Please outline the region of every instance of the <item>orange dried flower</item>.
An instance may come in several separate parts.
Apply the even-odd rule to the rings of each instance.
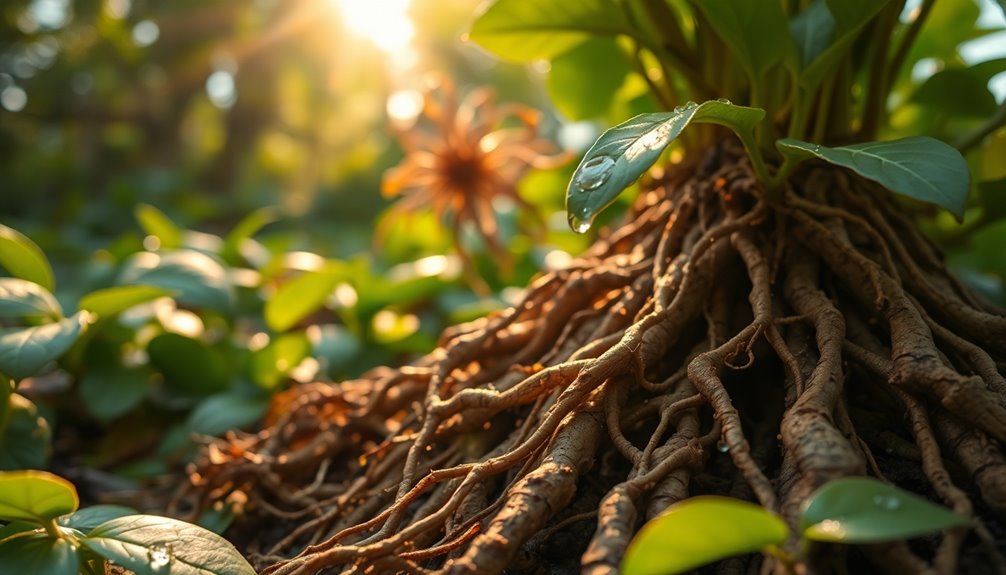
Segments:
[[[461,238],[463,227],[470,223],[502,265],[510,265],[510,254],[500,241],[493,199],[506,198],[531,213],[543,227],[540,215],[517,192],[517,184],[531,168],[542,169],[554,167],[568,160],[568,155],[560,153],[553,143],[538,136],[540,113],[532,108],[516,104],[495,105],[491,90],[484,88],[473,90],[459,102],[453,83],[444,76],[436,76],[423,96],[423,106],[413,125],[396,131],[406,155],[400,164],[384,173],[381,192],[387,197],[399,197],[388,216],[402,215],[429,209],[440,221],[449,220],[455,247],[469,274],[473,268],[471,257],[464,248]]]

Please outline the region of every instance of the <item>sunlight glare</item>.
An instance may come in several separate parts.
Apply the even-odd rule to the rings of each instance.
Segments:
[[[415,32],[414,26],[408,15],[409,0],[333,0],[345,19],[347,27],[354,33],[371,41],[379,48],[389,54],[403,54],[409,47]]]

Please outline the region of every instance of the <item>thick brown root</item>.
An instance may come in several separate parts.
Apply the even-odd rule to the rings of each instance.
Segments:
[[[956,532],[918,542],[810,555],[806,568],[823,572],[873,568],[893,572],[994,572],[1004,565],[993,534],[1006,520],[1006,383],[1000,370],[1006,359],[1006,315],[966,292],[941,264],[938,253],[883,191],[827,166],[813,166],[800,174],[781,206],[769,206],[742,156],[728,144],[713,151],[701,165],[679,166],[652,181],[623,226],[605,236],[567,269],[540,276],[513,309],[446,331],[438,348],[408,367],[377,369],[354,381],[294,388],[275,406],[276,417],[257,435],[234,435],[211,444],[192,469],[188,499],[200,511],[209,502],[238,494],[247,501],[245,517],[235,530],[268,574],[361,573],[615,573],[630,539],[644,521],[691,495],[715,493],[756,501],[794,524],[803,500],[822,483],[838,477],[870,473],[974,518],[974,534]],[[752,568],[744,558],[722,563],[723,571]]]

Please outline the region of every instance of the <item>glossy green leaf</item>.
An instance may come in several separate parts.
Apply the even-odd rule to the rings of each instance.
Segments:
[[[132,515],[111,520],[93,529],[87,538],[80,541],[83,545],[114,563],[132,571],[137,575],[255,575],[255,571],[232,545],[221,537],[203,528],[173,519],[146,515]]]
[[[54,276],[51,266],[42,250],[33,241],[16,230],[0,224],[0,263],[12,276],[37,283],[51,292],[54,288]]]
[[[872,478],[862,477],[849,477],[828,482],[808,498],[800,517],[800,526],[804,537],[811,540],[844,543],[871,543],[903,539],[951,528],[969,525],[968,519],[910,493]]]
[[[181,247],[183,243],[183,230],[174,224],[170,218],[154,206],[147,204],[139,204],[135,209],[135,215],[141,226],[148,235],[157,237],[160,243],[159,249],[176,249]]]
[[[319,270],[306,272],[284,284],[267,300],[264,311],[264,315],[267,325],[275,331],[287,331],[308,315],[318,310],[340,282],[345,280],[345,273],[339,268],[330,266]]]
[[[10,538],[0,543],[0,573],[8,574],[67,575],[78,575],[81,561],[79,549],[67,539],[54,538],[44,533],[32,533]]]
[[[947,209],[960,219],[963,215],[970,184],[970,175],[964,159],[956,149],[938,140],[927,137],[914,137],[884,142],[871,142],[831,148],[793,139],[784,139],[777,142],[777,146],[784,155],[801,159],[817,157],[833,164],[849,168],[864,177],[878,182],[891,191],[916,199],[937,204]]]
[[[621,192],[654,164],[664,150],[690,122],[721,124],[748,138],[765,114],[764,110],[739,106],[722,101],[708,101],[701,104],[689,103],[670,112],[643,114],[605,131],[587,152],[573,175],[566,193],[566,207],[570,225],[574,230],[582,232],[587,230],[598,213],[613,202]]]
[[[173,291],[160,287],[145,285],[131,285],[127,286],[115,286],[94,291],[89,293],[82,297],[78,305],[80,309],[87,310],[94,313],[101,319],[112,317],[134,306],[154,300],[158,298],[171,295]]]
[[[175,298],[180,302],[194,307],[211,309],[225,312],[230,310],[234,297],[233,288],[225,268],[218,260],[202,252],[191,250],[179,250],[173,252],[158,254],[147,252],[138,254],[129,261],[122,272],[119,283],[128,285],[141,284],[158,287],[176,293]]]
[[[34,282],[18,278],[0,277],[0,317],[13,318],[19,318],[29,316],[38,316],[54,320],[62,319],[62,308],[49,290]]]
[[[830,16],[834,27],[832,38],[825,49],[817,54],[809,63],[805,63],[799,76],[801,85],[810,91],[818,87],[823,79],[834,72],[835,67],[848,52],[864,26],[881,11],[887,0],[824,0],[828,16],[823,15],[820,8],[809,7],[808,10],[815,10],[812,16],[819,21],[819,25],[828,26],[822,23]]]
[[[792,47],[787,19],[778,0],[746,0],[742,2],[734,0],[699,0],[697,3],[718,35],[731,49],[732,54],[746,71],[753,82],[758,83],[762,75],[773,66],[780,63]]]
[[[58,519],[58,524],[65,527],[69,527],[87,533],[99,525],[113,519],[130,515],[136,515],[137,511],[129,507],[118,505],[104,504],[102,505],[96,505],[77,510],[71,514],[63,516]]]
[[[760,506],[735,499],[715,496],[698,496],[671,506],[662,514],[646,524],[635,536],[626,551],[620,570],[622,575],[665,575],[687,571],[724,558],[755,551],[783,543],[788,535],[788,528],[783,520]]]
[[[209,347],[200,341],[174,333],[164,333],[153,338],[149,343],[147,349],[150,359],[151,365],[163,373],[169,386],[174,389],[193,396],[208,396],[226,389],[230,383],[228,367],[225,360],[218,351]]]
[[[101,421],[110,421],[132,410],[146,397],[152,387],[151,372],[147,367],[131,368],[124,368],[108,366],[89,366],[79,381],[79,390],[81,398],[91,414]]]
[[[70,482],[49,472],[33,470],[0,471],[0,519],[8,521],[23,520],[37,522],[44,522],[75,511],[79,504],[76,490]]]
[[[33,327],[7,328],[0,329],[0,371],[18,380],[35,374],[48,363],[55,360],[68,350],[77,339],[90,317],[88,313],[83,311],[59,321]]]
[[[607,113],[631,69],[614,38],[599,37],[591,39],[552,60],[547,80],[547,88],[551,101],[566,118],[573,120],[584,120],[600,117]]]
[[[191,432],[206,435],[218,435],[230,430],[241,428],[253,423],[262,417],[268,407],[269,399],[266,395],[251,395],[246,393],[232,392],[226,392],[203,399],[190,414],[186,426]]]
[[[261,387],[267,389],[274,389],[289,372],[311,353],[311,345],[305,333],[300,332],[281,334],[263,348],[253,353],[250,366],[252,379]]]
[[[806,67],[825,51],[831,44],[834,38],[836,22],[824,0],[816,0],[793,19],[790,24],[790,32],[800,58],[801,69]]]
[[[523,0],[496,0],[471,25],[469,37],[484,48],[504,59],[521,62],[554,58],[595,36],[611,36],[627,33],[631,30],[625,18],[622,6],[614,0],[541,0],[534,2]]]
[[[51,450],[51,430],[46,420],[39,415],[37,406],[22,395],[14,393],[8,396],[6,419],[0,438],[0,470],[16,470],[46,467]]]

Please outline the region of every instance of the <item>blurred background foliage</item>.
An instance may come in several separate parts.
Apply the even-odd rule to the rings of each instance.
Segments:
[[[219,434],[282,410],[285,390],[293,381],[339,380],[384,363],[399,363],[431,349],[443,327],[501,308],[539,271],[561,266],[587,246],[593,236],[570,233],[561,201],[574,165],[529,173],[519,191],[547,222],[544,235],[532,238],[519,223],[531,217],[506,201],[494,204],[502,238],[516,259],[512,271],[498,265],[475,233],[462,234],[490,293],[475,294],[464,279],[446,226],[424,211],[390,221],[384,218],[391,201],[379,194],[382,174],[404,158],[393,128],[405,128],[418,112],[427,71],[441,71],[463,91],[490,84],[501,102],[515,101],[544,110],[542,134],[573,155],[583,151],[605,126],[658,108],[627,49],[616,39],[590,39],[546,64],[508,64],[460,40],[477,10],[478,0],[171,0],[6,0],[0,8],[0,223],[34,240],[52,263],[55,295],[63,309],[91,312],[93,324],[51,363],[22,379],[0,420],[0,467],[45,467],[50,436],[32,425],[40,413],[55,429],[54,448],[65,474],[87,490],[80,469],[116,470],[118,477],[150,477],[183,460],[192,434]],[[1003,106],[1006,49],[1002,13],[990,0],[939,1],[909,61],[919,62],[899,80],[895,104],[904,104],[883,133],[885,139],[922,131],[953,141]],[[963,277],[1001,304],[1006,273],[1006,132],[999,129],[968,155],[978,184],[964,226],[939,213],[926,224]],[[606,211],[597,229],[618,216],[618,209]],[[139,284],[149,291],[103,291]],[[10,451],[13,445],[29,445],[34,455]],[[4,330],[18,327],[12,318],[2,318]],[[374,241],[377,227],[388,230],[380,243]]]

